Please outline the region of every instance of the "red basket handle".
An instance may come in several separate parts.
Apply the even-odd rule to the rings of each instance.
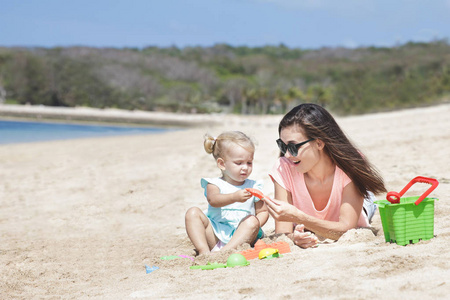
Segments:
[[[413,184],[418,183],[426,183],[431,185],[431,187],[427,190],[415,201],[415,205],[417,205],[427,196],[437,187],[439,183],[436,179],[424,177],[422,176],[417,176],[408,183],[399,193],[392,191],[388,193],[387,194],[386,199],[393,204],[400,203],[400,199],[404,194]]]

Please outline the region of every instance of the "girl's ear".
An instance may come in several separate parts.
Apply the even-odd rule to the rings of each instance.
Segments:
[[[223,159],[222,158],[218,158],[217,160],[217,164],[218,168],[222,170],[223,172],[225,169],[225,163]]]

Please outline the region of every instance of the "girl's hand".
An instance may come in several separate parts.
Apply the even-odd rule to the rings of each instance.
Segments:
[[[240,190],[239,190],[233,193],[233,197],[235,201],[235,202],[239,202],[243,203],[247,201],[248,199],[252,197],[252,194],[247,191],[244,189]]]
[[[292,235],[291,238],[294,244],[302,248],[308,248],[316,246],[318,243],[318,239],[313,233],[309,232],[304,232],[304,226],[305,225],[301,224],[296,226]]]
[[[264,201],[266,204],[268,208],[268,210],[270,214],[276,221],[289,222],[297,222],[298,224],[298,215],[300,212],[296,207],[286,202],[277,200],[275,199],[265,198]]]

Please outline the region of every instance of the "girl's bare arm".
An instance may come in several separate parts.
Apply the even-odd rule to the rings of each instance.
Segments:
[[[208,184],[206,188],[207,192],[207,200],[211,206],[216,207],[221,207],[237,202],[244,202],[248,200],[252,195],[244,189],[235,192],[230,194],[221,194],[219,189],[216,185],[212,184]]]

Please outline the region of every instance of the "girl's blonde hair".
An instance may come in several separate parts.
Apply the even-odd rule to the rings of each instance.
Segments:
[[[243,133],[239,131],[228,131],[222,133],[216,138],[208,134],[205,134],[204,139],[204,149],[208,154],[212,154],[215,159],[222,158],[226,155],[227,152],[235,143],[248,151],[253,152],[255,151],[255,146],[252,140],[248,136]]]

